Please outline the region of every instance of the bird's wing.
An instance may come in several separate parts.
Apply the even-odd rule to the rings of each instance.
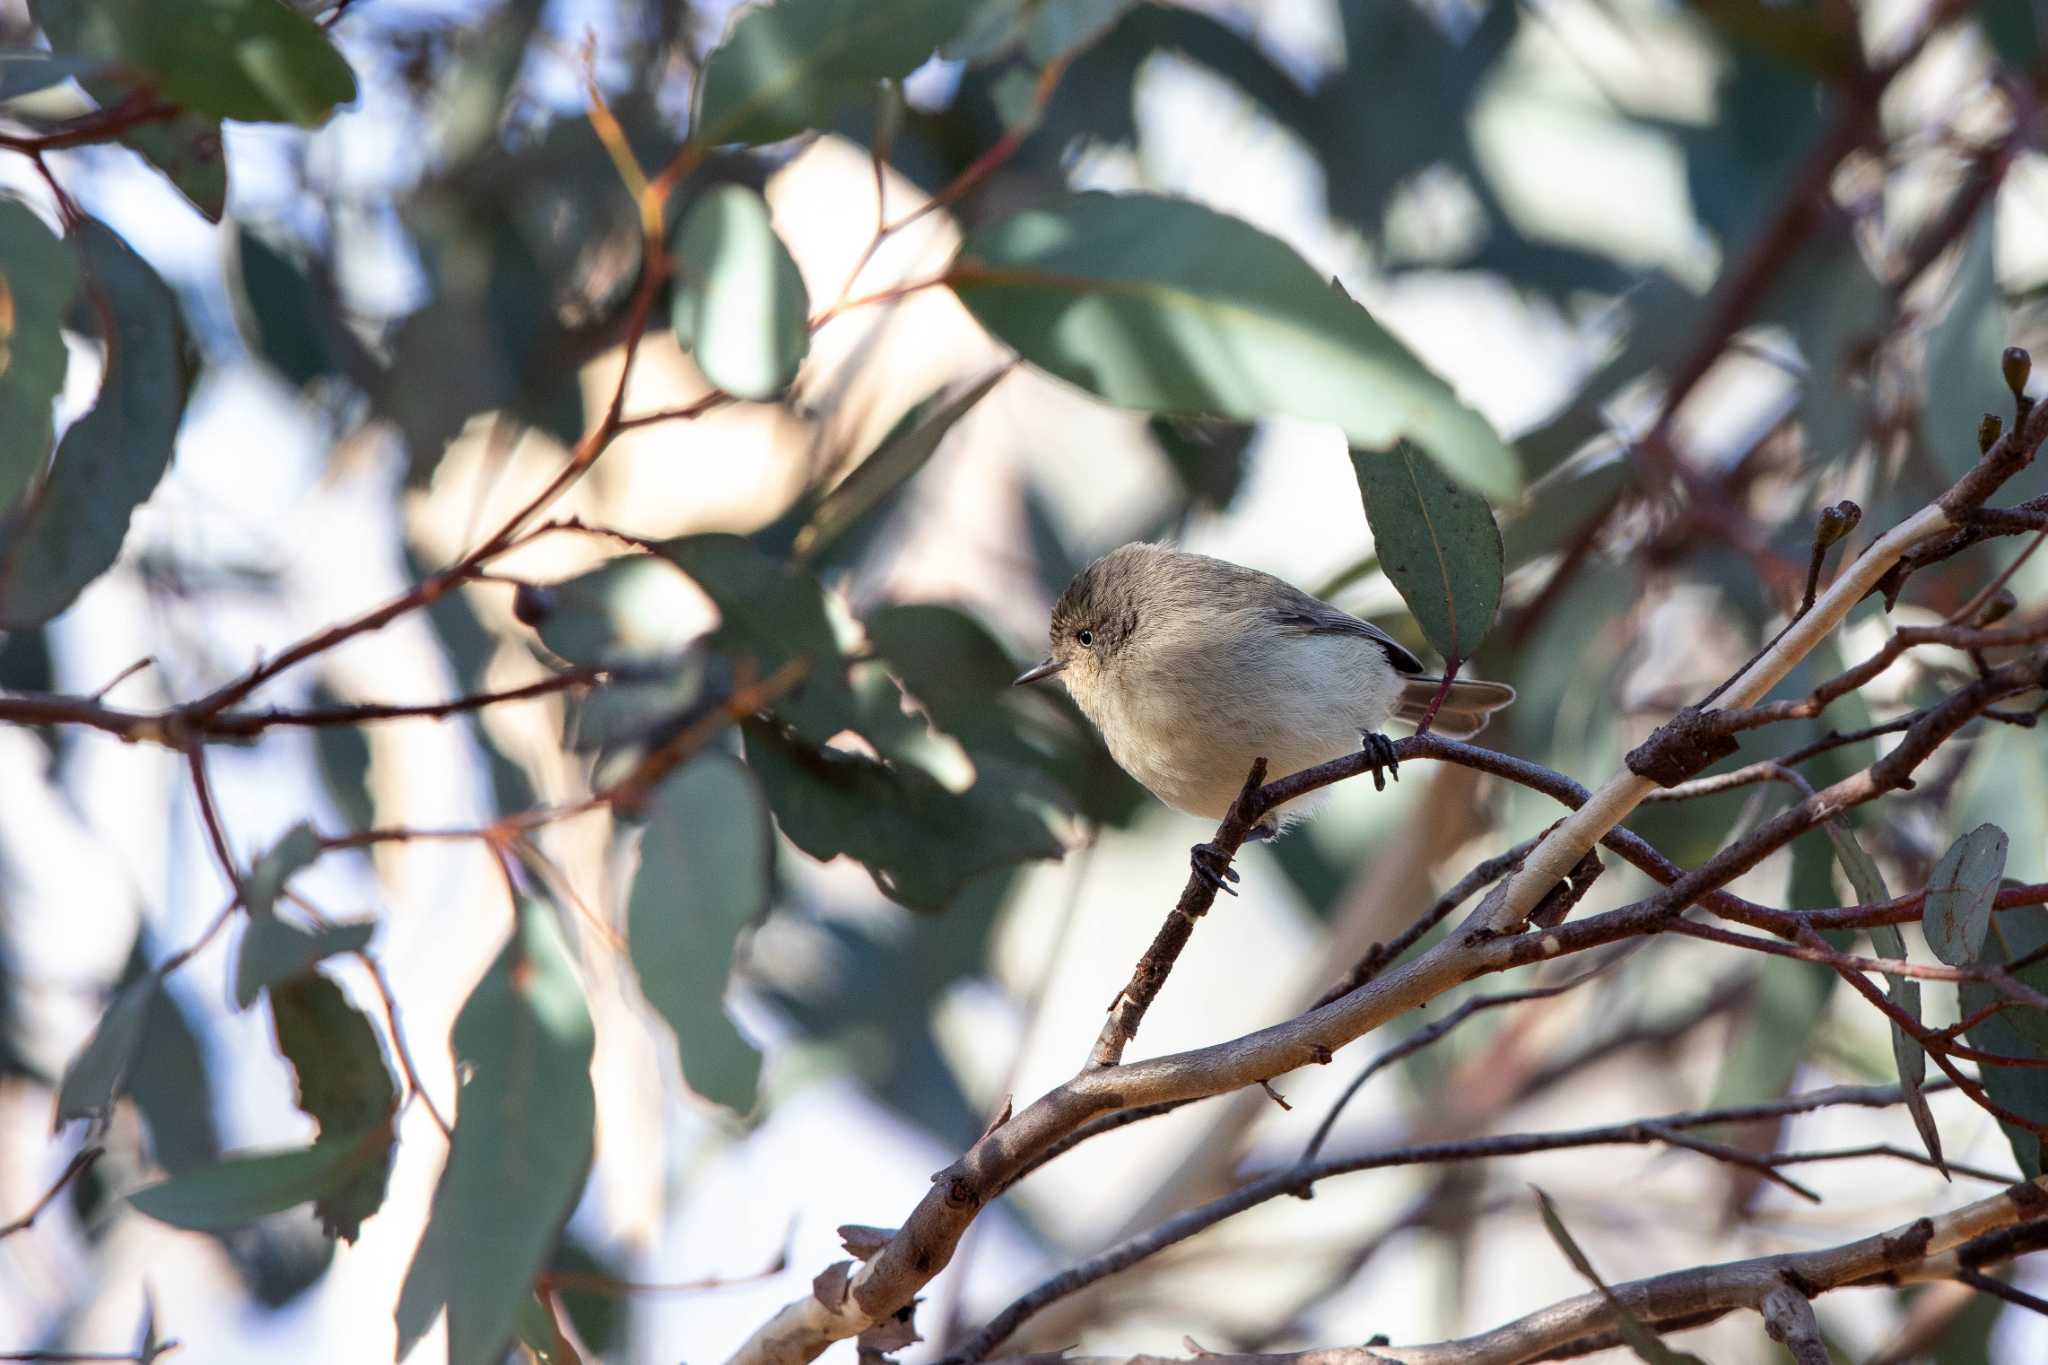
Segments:
[[[1416,656],[1380,628],[1303,593],[1296,599],[1273,609],[1273,618],[1278,625],[1313,634],[1336,634],[1362,636],[1380,646],[1395,670],[1405,673],[1421,673],[1425,666]]]

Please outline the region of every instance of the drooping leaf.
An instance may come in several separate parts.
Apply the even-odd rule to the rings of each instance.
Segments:
[[[1976,962],[1983,949],[2006,860],[2009,840],[2003,830],[1989,823],[1980,825],[1957,840],[1935,865],[1926,894],[1922,925],[1929,946],[1944,963],[1961,967]]]
[[[1922,1090],[1926,1065],[1924,1048],[1896,1021],[1891,1021],[1892,1044],[1905,1103],[1933,1163],[1947,1176],[1938,1129]],[[1824,827],[1842,867],[1862,904],[1880,903],[1891,899],[1879,870],[1842,817],[1828,820]],[[1908,978],[1890,977],[1887,982],[1887,999],[1917,1022],[1922,1018],[1919,982]],[[1875,925],[1869,930],[1873,946],[1884,957],[1902,959],[1907,956],[1905,940],[1896,925]]]
[[[2048,1059],[2048,1015],[2016,1003],[1981,1019],[1966,1032],[1970,1045],[1994,1056],[2036,1060]],[[2048,908],[2032,906],[2007,910],[1994,915],[1979,960],[1984,966],[2000,966],[2021,961],[2048,948]],[[1989,1097],[2005,1109],[2048,1127],[2048,1069],[1979,1064],[1979,1073]],[[2000,1120],[2021,1170],[2031,1180],[2044,1172],[2042,1139],[2035,1131]],[[2007,998],[1993,986],[1983,982],[1964,982],[1959,989],[1961,1014],[1966,1018]],[[2016,973],[2020,982],[2038,991],[2048,987],[2048,961],[2037,961]]]
[[[758,401],[771,398],[788,387],[809,347],[808,296],[802,276],[774,228],[766,202],[758,192],[744,185],[723,185],[699,195],[677,229],[672,249],[680,278],[673,292],[672,324],[678,340],[691,351],[704,375],[714,384],[739,397]]]
[[[617,557],[572,579],[522,592],[517,606],[523,619],[534,626],[547,648],[570,663],[601,668],[675,660],[681,656],[694,637],[689,625],[701,612],[701,599],[673,564],[647,554]]]
[[[314,279],[295,261],[244,224],[240,224],[236,236],[237,293],[244,333],[252,350],[293,386],[302,387],[324,377],[346,372],[335,353],[336,337]]]
[[[1448,660],[1469,660],[1495,621],[1503,583],[1503,540],[1486,500],[1448,477],[1425,451],[1405,440],[1386,451],[1353,450],[1352,459],[1381,565],[1435,648]]]
[[[111,319],[105,374],[97,403],[65,432],[49,474],[21,506],[0,515],[0,630],[42,623],[67,608],[85,586],[112,565],[124,540],[133,510],[154,490],[168,464],[185,397],[188,378],[182,354],[182,329],[174,300],[157,274],[106,226],[87,218],[72,230],[86,266],[85,297],[73,311],[83,325],[95,331]]]
[[[1670,1347],[1614,1296],[1589,1259],[1572,1237],[1547,1194],[1538,1187],[1535,1192],[1544,1226],[1553,1240],[1576,1270],[1606,1298],[1616,1315],[1616,1329],[1622,1340],[1638,1358],[1652,1365],[1707,1365],[1699,1357]]]
[[[1406,436],[1427,447],[1459,481],[1497,497],[1512,497],[1521,485],[1515,456],[1488,424],[1364,309],[1340,295],[1290,247],[1243,222],[1193,203],[1147,195],[1088,192],[1017,213],[971,233],[946,280],[986,328],[1033,363],[1116,404],[1157,412],[1255,418],[1284,414],[1333,422],[1357,445],[1383,448]]]
[[[445,1305],[448,1313],[449,1359],[459,1365],[497,1365],[514,1336],[520,1308],[548,1259],[587,1176],[592,1152],[595,1100],[589,1072],[593,1043],[590,1015],[554,915],[544,904],[527,902],[511,940],[462,1008],[452,1036],[458,1073],[468,1075],[447,1163],[397,1308],[400,1356],[408,1352]]]
[[[297,1106],[316,1121],[322,1141],[361,1141],[366,1145],[349,1179],[326,1192],[315,1207],[329,1235],[354,1240],[362,1221],[381,1207],[394,1150],[391,1119],[396,1109],[396,1087],[373,1026],[328,977],[315,973],[271,986],[270,1001],[279,1047],[297,1077]]]
[[[845,664],[817,582],[801,570],[771,559],[742,537],[714,533],[684,537],[664,543],[660,552],[682,569],[716,603],[722,620],[708,642],[739,667],[750,667],[758,680],[791,663],[803,668],[801,680],[772,709],[809,739],[821,743],[851,724],[855,713],[845,679]]]
[[[2000,359],[2007,342],[2006,308],[1999,292],[1995,264],[1996,213],[1980,213],[1962,252],[1947,311],[1927,336],[1926,372],[1927,392],[1921,411],[1921,434],[1938,468],[1953,479],[1975,465],[1979,457],[1976,435],[1982,415],[1991,413],[2010,425],[2014,403],[2001,375]]]
[[[151,991],[141,1033],[123,1089],[134,1103],[148,1133],[149,1154],[156,1165],[174,1176],[217,1161],[221,1149],[206,1055],[187,1009],[169,989]],[[128,965],[131,979],[140,979],[148,970],[143,938],[139,936]]]
[[[251,917],[241,937],[234,982],[234,998],[239,1008],[247,1008],[265,988],[306,974],[317,962],[334,955],[358,951],[366,947],[374,934],[375,925],[367,922],[333,925],[310,932],[273,916]]]
[[[985,775],[965,792],[950,792],[925,770],[906,763],[887,763],[837,749],[815,747],[769,723],[755,721],[744,726],[748,762],[766,789],[780,829],[800,848],[823,861],[845,853],[863,864],[882,892],[913,910],[943,911],[966,882],[979,873],[1029,859],[1057,857],[1062,849],[1044,817],[1016,787],[1005,788]]]
[[[557,1319],[555,1308],[543,1294],[537,1292],[528,1296],[519,1309],[517,1324],[518,1339],[537,1365],[582,1365],[583,1359]]]
[[[13,505],[49,461],[53,437],[53,403],[63,386],[68,356],[60,331],[79,283],[75,257],[24,203],[0,198],[0,510]]]
[[[705,63],[692,140],[705,145],[769,143],[829,124],[841,109],[871,93],[881,80],[900,78],[916,68],[961,27],[971,7],[967,0],[781,0],[745,11]]]
[[[58,1088],[54,1126],[58,1129],[71,1120],[83,1118],[102,1123],[122,1090],[139,1045],[144,1024],[162,979],[152,970],[119,990],[79,1052],[67,1063]]]
[[[794,550],[799,559],[819,560],[843,534],[888,504],[913,475],[927,463],[957,422],[993,389],[1008,370],[999,368],[954,392],[935,396],[909,410],[866,458],[820,500],[794,538]]]
[[[146,74],[166,102],[221,117],[249,121],[286,121],[312,127],[324,122],[336,107],[356,99],[356,81],[350,67],[319,26],[277,0],[189,0],[181,4],[163,4],[156,0],[107,0],[105,20],[124,59]]]
[[[771,886],[774,841],[768,810],[755,777],[727,755],[706,752],[663,780],[650,803],[629,903],[629,937],[632,958],[643,992],[676,1035],[685,1079],[697,1093],[744,1116],[754,1107],[760,1062],[758,1051],[741,1035],[724,1011],[723,998],[738,935],[766,912]]]
[[[330,1196],[356,1178],[366,1165],[376,1162],[379,1156],[375,1133],[319,1141],[305,1149],[236,1155],[133,1192],[128,1199],[142,1212],[171,1225],[195,1231],[224,1231],[244,1226],[263,1217]]]
[[[320,856],[322,849],[320,837],[308,822],[301,821],[293,826],[273,847],[258,857],[243,881],[243,905],[253,919],[273,916],[275,902],[292,876]]]
[[[218,223],[224,214],[228,195],[229,173],[221,119],[184,109],[168,119],[138,125],[124,132],[120,141],[155,167],[208,222]],[[112,82],[95,82],[89,88],[113,86]]]

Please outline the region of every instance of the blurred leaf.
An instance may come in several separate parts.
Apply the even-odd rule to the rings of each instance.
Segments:
[[[275,902],[292,876],[319,857],[322,851],[320,836],[309,822],[301,821],[293,826],[273,847],[257,858],[242,883],[243,905],[253,920],[273,916]]]
[[[839,537],[871,515],[890,506],[903,487],[933,456],[955,424],[986,396],[1009,371],[1005,365],[962,387],[929,397],[904,414],[875,448],[818,501],[792,542],[795,554],[805,560],[820,559]]]
[[[87,1118],[96,1126],[103,1122],[121,1092],[141,1040],[143,1026],[162,982],[156,972],[152,971],[118,991],[83,1046],[67,1063],[58,1088],[55,1116],[56,1129],[74,1119]]]
[[[813,128],[827,127],[842,108],[869,95],[881,80],[901,78],[923,63],[964,24],[971,0],[779,0],[743,12],[705,63],[692,140],[707,145],[774,142]]]
[[[1613,1294],[1569,1233],[1547,1194],[1533,1186],[1544,1225],[1553,1240],[1577,1271],[1605,1297],[1616,1316],[1616,1329],[1621,1339],[1638,1358],[1653,1365],[1707,1365],[1699,1357],[1669,1347]]]
[[[2048,1058],[2048,1016],[2023,1006],[2010,1006],[1979,1021],[1966,1032],[1970,1045],[1992,1055],[2039,1060]],[[2028,905],[1994,914],[1980,962],[1989,967],[2020,961],[2048,948],[2048,908]],[[1979,1063],[1979,1075],[1990,1098],[2003,1107],[2038,1124],[2048,1125],[2048,1070]],[[2000,1120],[2022,1172],[2031,1180],[2044,1172],[2042,1140],[2036,1132]],[[2007,998],[1994,987],[1982,982],[1963,982],[1959,989],[1961,1015],[1967,1017]],[[2048,962],[2038,961],[2014,974],[2024,984],[2038,991],[2048,986]]]
[[[582,1365],[582,1357],[558,1323],[554,1308],[543,1294],[537,1292],[529,1295],[519,1308],[516,1327],[518,1339],[538,1365]]]
[[[1434,647],[1449,662],[1470,660],[1496,619],[1503,583],[1503,540],[1485,499],[1450,479],[1425,450],[1405,440],[1384,451],[1353,449],[1352,459],[1380,564]]]
[[[555,1300],[584,1346],[596,1355],[607,1359],[623,1348],[626,1323],[632,1306],[614,1295],[581,1289],[573,1281],[556,1286]],[[626,1278],[624,1269],[602,1258],[570,1233],[562,1239],[548,1266],[550,1274],[588,1277],[596,1282]]]
[[[1852,12],[1827,4],[1769,3],[1765,0],[1692,0],[1692,7],[1728,37],[1819,78],[1837,78],[1856,69],[1861,63],[1860,45]]]
[[[1934,1165],[1948,1177],[1938,1130],[1922,1090],[1927,1060],[1922,1046],[1896,1021],[1890,1023],[1893,1050],[1905,1103]],[[1861,904],[1883,903],[1891,896],[1873,859],[1866,853],[1843,817],[1837,816],[1823,825],[1837,856]],[[1922,1019],[1919,981],[1907,978],[1887,977],[1887,999],[1917,1023]],[[1903,935],[1896,925],[1884,924],[1870,927],[1871,943],[1881,956],[1904,960],[1908,955]]]
[[[252,917],[244,930],[238,951],[233,990],[236,1007],[246,1009],[267,987],[302,976],[324,958],[365,949],[374,934],[375,924],[367,922],[334,925],[309,932],[274,917]]]
[[[1034,363],[1119,405],[1161,412],[1251,418],[1287,414],[1335,422],[1358,445],[1385,447],[1404,435],[1428,445],[1461,482],[1505,498],[1520,489],[1515,457],[1486,422],[1362,308],[1342,297],[1288,246],[1245,223],[1195,204],[1152,196],[1089,192],[1014,214],[970,233],[947,281],[985,327]]]
[[[328,312],[311,278],[300,265],[252,231],[245,223],[237,225],[237,293],[244,335],[252,351],[276,370],[288,384],[299,388],[324,377],[346,373],[335,358]]]
[[[1227,508],[1243,484],[1248,464],[1248,453],[1257,428],[1247,423],[1154,417],[1148,424],[1148,432],[1159,445],[1189,499],[1200,506],[1219,511]]]
[[[327,1234],[353,1241],[363,1220],[375,1213],[383,1201],[395,1144],[391,1121],[397,1106],[397,1091],[373,1026],[328,977],[315,973],[271,986],[270,1001],[279,1047],[297,1077],[296,1105],[316,1121],[322,1141],[367,1143],[352,1178],[328,1191],[315,1206]]]
[[[345,725],[322,725],[314,729],[314,744],[323,784],[350,830],[369,829],[375,822],[374,804],[369,786],[370,746],[360,727]],[[314,708],[329,708],[346,704],[322,685],[316,687],[312,700]]]
[[[1043,817],[1013,789],[999,790],[986,776],[962,793],[951,793],[926,771],[907,764],[886,763],[838,749],[815,747],[769,723],[751,720],[744,725],[747,760],[767,791],[779,827],[801,850],[823,861],[845,853],[863,864],[883,894],[914,910],[943,911],[974,875],[1031,858],[1055,858],[1063,852]]]
[[[0,103],[77,78],[83,78],[105,64],[94,58],[33,48],[0,48]]]
[[[1869,368],[1876,341],[1895,314],[1892,294],[1873,274],[1858,247],[1853,227],[1845,214],[1830,211],[1825,222],[1782,272],[1779,283],[1759,310],[1762,317],[1782,322],[1796,338],[1808,367],[1799,402],[1810,450],[1817,463],[1847,459],[1861,442],[1870,399]]]
[[[1982,951],[2008,852],[2008,835],[1996,826],[1986,822],[1958,839],[1935,865],[1926,893],[1922,923],[1927,943],[1941,961],[1953,966],[1967,966],[1977,961]]]
[[[78,285],[78,268],[72,254],[24,203],[0,198],[0,509],[10,506],[27,489],[48,462],[53,439],[53,405],[63,386],[69,355],[59,332]]]
[[[327,1197],[355,1179],[365,1166],[388,1154],[389,1134],[372,1133],[321,1141],[306,1149],[231,1156],[220,1162],[135,1191],[128,1197],[137,1209],[162,1222],[194,1231],[222,1231],[251,1223],[260,1218]]]
[[[2010,425],[2014,403],[2002,377],[2000,362],[2008,333],[2004,305],[1998,289],[1994,255],[1996,213],[1982,212],[1972,230],[1959,263],[1947,311],[1928,334],[1926,362],[1927,393],[1921,411],[1921,433],[1941,471],[1950,478],[1959,477],[1979,460],[1976,435],[1982,415],[1991,413]]]
[[[791,661],[802,661],[803,679],[773,707],[774,713],[811,741],[822,743],[852,723],[853,705],[845,681],[845,664],[818,584],[804,572],[769,558],[744,538],[715,532],[666,541],[660,552],[680,567],[717,605],[722,620],[708,642],[739,668],[750,664],[755,678],[764,678]]]
[[[276,0],[192,0],[174,5],[155,0],[105,0],[104,21],[125,60],[143,72],[166,102],[226,118],[249,121],[287,121],[310,127],[323,123],[338,105],[354,101],[358,91],[352,70],[318,25]],[[38,12],[51,8],[46,0]]]
[[[712,383],[743,399],[766,400],[787,389],[809,347],[809,299],[801,274],[773,226],[767,204],[757,191],[742,185],[722,185],[699,195],[678,227],[672,248],[680,279],[673,290],[673,327],[679,342],[693,353],[700,369]]]
[[[761,1056],[727,1016],[722,1002],[739,934],[766,913],[772,883],[773,835],[768,810],[754,776],[727,754],[705,752],[664,780],[651,799],[629,902],[629,938],[632,960],[643,992],[676,1035],[685,1078],[696,1093],[744,1116],[755,1106]]]
[[[514,1337],[520,1307],[543,1269],[583,1186],[591,1162],[595,1105],[590,1073],[593,1043],[591,1020],[565,943],[548,906],[528,900],[507,946],[464,1005],[452,1035],[457,1072],[467,1075],[449,1157],[396,1311],[401,1359],[447,1307],[449,1358],[461,1365],[496,1365]]]
[[[1042,65],[1070,52],[1093,43],[1132,6],[1134,0],[1030,0],[1025,7],[1024,34],[1026,54],[1031,61]]]
[[[188,111],[181,111],[169,119],[137,125],[123,133],[120,140],[161,172],[187,201],[209,222],[220,223],[226,208],[229,175],[221,119]],[[94,82],[95,98],[100,98],[96,90],[110,82]]]
[[[1083,720],[1062,689],[1018,689],[1011,685],[1019,666],[979,622],[954,608],[935,604],[904,604],[882,607],[862,622],[876,654],[904,684],[938,729],[958,739],[980,765],[993,758],[1036,771],[1051,779],[1072,805],[1093,820],[1120,824],[1145,797],[1141,789],[1114,763],[1093,727]]]
[[[699,615],[701,598],[673,564],[653,555],[633,554],[615,558],[575,578],[522,593],[518,607],[522,618],[534,625],[543,643],[555,654],[573,664],[609,669],[631,664],[648,664],[677,660],[695,637],[688,624]]]
[[[206,1056],[184,1007],[168,988],[151,991],[137,1045],[124,1087],[141,1115],[149,1137],[149,1153],[155,1164],[174,1176],[216,1161],[221,1153]],[[148,970],[140,935],[128,966],[132,977],[139,980]]]
[[[2048,0],[1976,0],[1977,18],[1986,39],[2001,62],[2022,76],[2036,77],[2041,70],[2044,40],[2048,35]]]
[[[1767,217],[1782,200],[1792,175],[1821,135],[1823,87],[1805,74],[1738,45],[1728,52],[1716,90],[1715,117],[1705,123],[1679,125],[1671,129],[1685,152],[1687,183],[1693,209],[1730,258],[1763,229]]]
[[[182,330],[173,297],[156,273],[103,224],[87,218],[73,228],[73,241],[83,249],[89,300],[73,310],[91,330],[108,318],[116,329],[107,341],[106,369],[97,403],[65,432],[49,475],[24,503],[0,515],[0,630],[40,624],[67,608],[84,587],[113,564],[125,539],[132,511],[152,493],[168,464],[186,395],[187,375],[182,350]]]

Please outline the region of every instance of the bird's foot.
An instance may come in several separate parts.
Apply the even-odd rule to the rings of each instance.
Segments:
[[[1247,832],[1244,842],[1249,843],[1275,839],[1279,836],[1280,830],[1272,821],[1264,821],[1254,826]]]
[[[1229,884],[1239,880],[1239,873],[1231,867],[1229,857],[1212,843],[1204,842],[1191,846],[1190,863],[1194,873],[1216,890],[1234,896],[1239,893]]]
[[[1398,759],[1393,742],[1382,733],[1361,731],[1362,748],[1367,757],[1369,768],[1377,791],[1383,791],[1388,777],[1398,782]]]

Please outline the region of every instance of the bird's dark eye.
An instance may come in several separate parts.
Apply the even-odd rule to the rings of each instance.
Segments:
[[[1085,628],[1077,632],[1075,639],[1082,647],[1091,647],[1094,641],[1094,637],[1092,631]]]

